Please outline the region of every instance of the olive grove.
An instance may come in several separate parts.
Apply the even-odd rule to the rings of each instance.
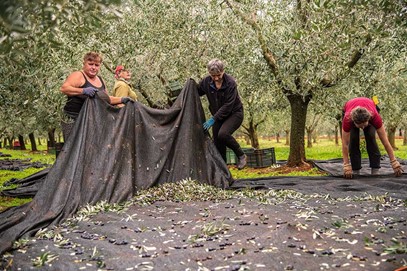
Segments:
[[[304,141],[308,117],[309,128],[316,129],[317,122],[311,125],[313,116],[319,115],[337,125],[337,117],[345,100],[353,97],[379,95],[385,118],[394,121],[393,127],[401,124],[405,111],[400,99],[405,78],[405,45],[402,41],[406,38],[405,9],[402,1],[342,1],[316,0],[278,1],[258,0],[254,1],[234,0],[149,1],[145,0],[95,1],[91,5],[81,1],[41,1],[25,6],[21,0],[18,8],[8,2],[10,10],[25,10],[27,22],[17,36],[6,23],[2,24],[1,62],[0,73],[4,80],[0,85],[1,97],[0,136],[23,134],[39,131],[58,129],[64,97],[59,91],[59,86],[70,72],[81,67],[83,53],[92,50],[99,51],[105,57],[101,73],[110,91],[114,82],[112,71],[116,65],[124,65],[133,71],[133,85],[140,94],[140,101],[150,106],[165,107],[168,103],[168,91],[171,82],[185,82],[189,77],[199,81],[206,73],[205,63],[215,57],[226,61],[226,71],[236,78],[245,108],[245,118],[241,131],[249,136],[252,146],[258,147],[258,131],[290,134],[290,152],[288,164],[294,166],[306,162]],[[1,13],[4,22],[9,22],[17,12]],[[284,115],[288,105],[290,109],[289,119],[280,120]],[[399,121],[387,114],[401,116]],[[314,113],[307,115],[309,109]]]

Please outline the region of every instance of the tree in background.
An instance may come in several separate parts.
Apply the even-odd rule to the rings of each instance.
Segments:
[[[268,66],[271,74],[290,103],[291,111],[291,139],[288,165],[294,166],[305,162],[304,136],[306,117],[309,103],[320,93],[326,91],[333,86],[346,79],[350,72],[358,63],[362,57],[367,58],[378,53],[375,49],[379,44],[389,43],[395,28],[399,27],[396,22],[403,7],[389,1],[374,2],[364,1],[350,3],[346,1],[237,1],[227,0],[223,1],[239,19],[252,28],[251,32],[246,32],[246,37],[254,36],[258,41],[258,45]],[[391,13],[389,9],[396,11]]]
[[[41,129],[58,125],[59,110],[51,109],[49,105],[62,105],[63,99],[59,92],[59,85],[72,70],[80,68],[83,54],[90,50],[96,50],[104,54],[104,67],[101,72],[109,87],[113,86],[112,71],[117,64],[123,64],[133,70],[134,83],[148,104],[166,105],[168,84],[174,81],[184,82],[191,77],[198,80],[206,73],[205,63],[213,57],[221,58],[227,63],[226,70],[236,77],[244,97],[245,109],[254,108],[252,120],[253,126],[266,116],[266,120],[280,114],[275,111],[261,112],[268,107],[260,104],[256,110],[256,102],[263,104],[273,103],[276,97],[284,95],[291,108],[291,120],[284,119],[282,127],[291,122],[291,129],[284,129],[291,134],[289,165],[295,165],[305,161],[304,136],[309,101],[313,101],[331,111],[338,111],[349,96],[368,91],[363,82],[353,90],[348,84],[356,85],[357,78],[371,79],[375,75],[368,69],[384,64],[376,59],[381,55],[388,65],[393,61],[385,55],[394,48],[394,39],[401,36],[403,23],[398,1],[357,1],[353,4],[346,1],[217,1],[196,0],[150,1],[146,0],[132,1],[60,1],[20,1],[1,2],[17,6],[1,13],[1,18],[19,18],[25,16],[22,24],[25,31],[13,32],[9,26],[1,28],[1,59],[6,67],[1,76],[13,76],[6,84],[0,84],[1,92],[5,99],[0,101],[0,109],[8,110],[8,117],[19,108],[11,104],[18,98],[25,101],[24,110],[31,113],[26,116],[35,116],[35,122],[44,122]],[[26,62],[31,64],[28,74],[18,87],[13,84],[13,79],[19,80],[13,69],[18,70],[23,66],[18,64],[31,57],[35,58]],[[32,109],[35,105],[44,109],[39,111]],[[0,126],[4,126],[2,120],[7,117],[0,116]],[[260,125],[261,130],[274,129]],[[106,5],[121,2],[121,6]],[[32,78],[36,88],[30,86]],[[19,92],[9,92],[12,87]]]
[[[0,115],[0,128],[10,139],[18,135],[28,134],[32,142],[35,142],[34,131],[45,128],[53,142],[55,128],[59,123],[61,113],[59,109],[62,103],[62,97],[59,92],[62,76],[60,67],[70,63],[79,56],[72,57],[70,53],[79,47],[71,46],[65,48],[67,39],[72,40],[75,34],[81,44],[80,48],[84,48],[84,41],[87,35],[92,32],[93,28],[100,25],[99,17],[103,13],[106,19],[108,15],[108,5],[114,3],[118,4],[120,1],[99,0],[90,2],[61,0],[57,1],[21,0],[6,0],[0,2],[0,60],[2,64],[0,68],[0,77],[4,79],[0,85],[0,109],[4,114]],[[34,143],[31,148],[36,148]]]

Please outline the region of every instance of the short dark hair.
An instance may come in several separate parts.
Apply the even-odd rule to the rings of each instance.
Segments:
[[[89,52],[85,54],[83,60],[86,61],[93,61],[102,63],[102,57],[99,53],[95,52]]]
[[[366,108],[359,106],[358,106],[351,110],[351,117],[352,121],[356,124],[361,124],[366,122],[369,121],[372,115],[370,111],[369,112]]]

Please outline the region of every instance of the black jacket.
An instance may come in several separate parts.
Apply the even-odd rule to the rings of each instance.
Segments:
[[[208,99],[209,103],[209,109],[211,113],[216,121],[222,121],[224,120],[234,113],[243,111],[243,105],[237,90],[237,85],[235,79],[231,76],[225,73],[224,72],[223,78],[223,82],[221,88],[217,90],[210,76],[205,77],[200,83],[198,88],[198,92],[200,96],[206,95]]]

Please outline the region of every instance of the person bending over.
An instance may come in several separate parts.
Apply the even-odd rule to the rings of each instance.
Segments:
[[[370,168],[371,166],[371,174],[375,175],[379,174],[380,162],[381,155],[376,141],[375,134],[377,133],[390,159],[392,167],[396,176],[400,176],[404,172],[400,164],[395,157],[393,150],[387,136],[382,119],[373,100],[363,97],[359,97],[350,100],[346,102],[343,108],[342,137],[342,148],[343,164],[344,178],[352,178],[354,174],[356,175],[360,174],[361,164],[360,139],[359,134],[359,129],[362,129],[365,135],[366,147],[368,153]]]
[[[206,131],[213,126],[213,139],[216,147],[225,161],[226,161],[226,147],[230,148],[235,153],[238,158],[237,165],[238,169],[243,169],[247,163],[247,158],[236,139],[232,135],[242,124],[244,116],[243,106],[237,90],[237,84],[234,78],[228,74],[224,72],[224,63],[218,59],[213,59],[208,62],[207,67],[209,75],[202,79],[198,87],[198,92],[200,96],[206,95],[209,103],[209,109],[212,115],[212,117],[203,124],[203,127]]]

